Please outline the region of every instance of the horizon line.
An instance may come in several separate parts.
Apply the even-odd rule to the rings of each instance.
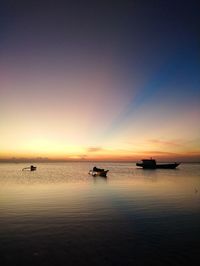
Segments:
[[[78,162],[76,163],[84,162],[91,163],[98,162],[113,163],[111,162],[126,163],[135,163],[139,161],[141,161],[141,159],[97,159],[50,159],[26,158],[15,158],[17,159],[9,158],[0,158],[0,163],[60,163],[67,163]],[[172,162],[177,161],[181,163],[200,163],[200,159],[178,158],[173,158],[169,159],[163,158],[158,158],[157,161],[166,162]]]

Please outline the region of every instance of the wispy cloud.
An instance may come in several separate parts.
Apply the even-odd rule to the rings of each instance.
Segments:
[[[81,161],[82,160],[86,160],[87,159],[87,155],[85,154],[81,155],[80,156]]]
[[[151,139],[147,141],[149,142],[149,143],[157,145],[167,146],[171,146],[176,147],[174,146],[178,147],[183,146],[183,144],[181,140],[170,140],[172,141],[157,139]]]
[[[88,149],[87,147],[87,152],[96,152],[101,151],[104,149],[101,147],[89,147]]]
[[[154,155],[158,156],[156,155],[161,155],[166,156],[164,155],[168,156],[169,154],[169,156],[174,155],[180,155],[178,153],[170,152],[161,151],[157,150],[149,150],[151,151],[146,151],[138,152],[138,154],[141,153],[139,154],[150,155],[148,156],[152,155],[156,156]]]

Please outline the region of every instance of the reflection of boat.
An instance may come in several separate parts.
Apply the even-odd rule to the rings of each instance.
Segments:
[[[105,170],[100,168],[94,167],[93,166],[93,170],[90,170],[89,173],[90,175],[95,176],[99,176],[106,177],[107,173],[109,170]]]
[[[35,171],[37,168],[36,166],[31,165],[30,167],[26,167],[22,169],[22,171],[25,170]]]
[[[176,163],[168,163],[158,164],[157,165],[156,160],[152,159],[143,159],[141,163],[136,163],[136,166],[143,167],[143,169],[174,169],[181,163],[174,162]]]

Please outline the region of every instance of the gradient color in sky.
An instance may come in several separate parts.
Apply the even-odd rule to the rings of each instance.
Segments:
[[[0,30],[0,159],[47,157],[51,159],[132,160],[153,156],[160,159],[200,160],[200,59],[199,10],[197,2],[171,1],[105,1],[8,1],[1,1]]]

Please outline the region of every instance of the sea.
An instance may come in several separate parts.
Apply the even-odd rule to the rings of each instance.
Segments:
[[[36,163],[37,171],[21,171],[28,164],[22,163],[0,163],[0,265],[21,266],[25,265],[29,266],[98,265],[121,265],[199,265],[200,237],[200,164],[181,164],[176,170],[170,169],[145,170],[136,168],[135,163],[103,162],[99,163],[89,162],[67,162],[63,163]],[[87,174],[93,166],[109,169],[107,177],[94,177]]]

